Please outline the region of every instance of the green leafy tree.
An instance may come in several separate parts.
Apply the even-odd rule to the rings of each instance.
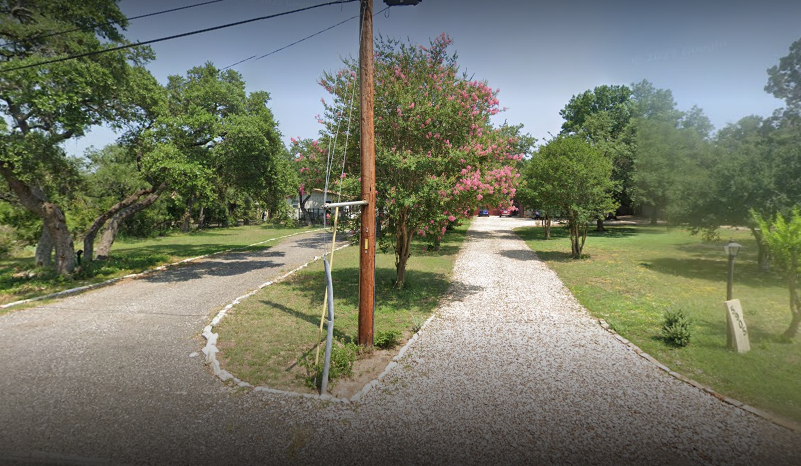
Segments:
[[[754,219],[761,229],[764,240],[770,249],[774,259],[786,281],[790,298],[791,323],[784,335],[789,338],[795,337],[801,323],[801,300],[798,289],[799,285],[798,275],[801,270],[801,212],[796,206],[786,220],[782,214],[777,214],[774,220],[768,221],[755,212],[752,212]]]
[[[790,45],[789,54],[781,58],[778,64],[768,69],[769,80],[765,87],[765,91],[786,102],[788,112],[793,115],[797,116],[801,115],[801,38]]]
[[[377,209],[382,228],[381,247],[395,249],[396,287],[401,288],[405,281],[406,265],[411,254],[411,242],[415,235],[429,239],[436,246],[448,226],[460,217],[469,217],[478,205],[510,205],[516,191],[518,175],[514,167],[524,156],[514,153],[516,141],[501,129],[491,126],[490,117],[500,112],[497,92],[484,82],[472,80],[459,71],[455,55],[447,51],[452,39],[443,34],[424,47],[379,37],[375,49],[375,103]],[[337,124],[350,113],[351,95],[358,95],[357,63],[349,58],[341,71],[324,74],[320,83],[333,97],[333,102],[325,102],[323,143],[333,140],[342,145],[345,138],[337,136]],[[349,156],[343,181],[346,192],[356,197],[360,194],[359,159]],[[358,129],[351,128],[348,154],[360,154]],[[353,108],[353,120],[358,121],[358,110]]]
[[[632,118],[664,121],[673,123],[679,121],[683,113],[676,108],[676,103],[671,90],[656,88],[649,80],[644,80],[631,85],[631,96],[632,100],[631,113]]]
[[[631,185],[633,150],[633,131],[630,123],[633,103],[631,90],[628,86],[602,85],[573,97],[559,114],[565,119],[561,134],[578,134],[586,138],[612,161],[613,165],[612,179],[621,187],[615,194],[617,202],[626,212],[631,210],[630,189]],[[597,220],[597,231],[603,231],[603,218]]]
[[[5,119],[1,125],[0,174],[23,206],[43,220],[45,233],[55,252],[55,264],[58,274],[69,274],[74,266],[74,247],[63,208],[47,193],[47,177],[58,175],[67,163],[65,154],[58,146],[65,140],[82,136],[90,126],[105,123],[113,125],[127,114],[131,105],[127,100],[129,83],[146,70],[141,66],[153,56],[150,49],[143,47],[106,53],[21,69],[24,65],[34,65],[44,60],[97,51],[127,43],[116,25],[123,27],[128,23],[113,0],[89,0],[81,2],[39,0],[35,1],[0,3],[0,37],[5,41],[0,47],[0,108]],[[50,248],[44,247],[41,252],[49,255]],[[71,31],[53,35],[52,31]],[[45,259],[37,254],[37,261]]]
[[[682,190],[690,192],[703,188],[698,182],[698,175],[705,173],[697,160],[703,157],[703,153],[709,149],[697,131],[691,129],[677,128],[673,122],[661,120],[637,119],[636,124],[637,155],[634,161],[634,171],[632,179],[632,197],[638,204],[651,207],[651,223],[655,225],[660,212],[669,212],[677,207],[673,204],[683,197]]]
[[[612,164],[608,158],[581,136],[560,136],[548,142],[533,159],[529,182],[534,182],[546,207],[559,211],[567,217],[571,243],[571,256],[576,259],[581,258],[587,235],[587,224],[616,209],[617,205],[612,195],[616,188],[616,183],[611,180]]]
[[[269,95],[265,92],[246,93],[242,76],[233,70],[221,71],[209,63],[189,70],[186,76],[171,76],[165,88],[153,88],[151,104],[123,138],[127,150],[126,163],[134,162],[143,184],[131,190],[98,217],[84,237],[84,248],[87,259],[92,257],[93,243],[98,232],[104,227],[97,253],[98,258],[108,257],[117,233],[127,219],[155,203],[163,193],[169,192],[174,202],[183,204],[182,227],[187,230],[193,212],[197,212],[198,221],[202,224],[207,208],[222,205],[229,211],[254,210],[255,202],[280,210],[284,199],[294,183],[290,162],[283,145],[272,113],[267,106]]]

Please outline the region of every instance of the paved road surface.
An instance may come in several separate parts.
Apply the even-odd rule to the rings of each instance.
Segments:
[[[660,371],[601,329],[571,297],[556,276],[510,231],[525,220],[484,218],[475,220],[456,265],[452,295],[382,385],[353,406],[228,388],[210,375],[201,357],[189,358],[203,346],[198,335],[215,311],[246,291],[320,252],[314,240],[307,237],[281,244],[262,253],[236,253],[1,317],[0,397],[0,462],[26,464],[353,464],[465,463],[486,464],[800,464],[801,436],[724,403]]]

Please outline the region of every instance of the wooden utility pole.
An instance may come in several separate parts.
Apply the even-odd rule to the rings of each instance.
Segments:
[[[359,298],[358,344],[369,347],[373,345],[374,327],[373,319],[375,292],[376,211],[374,113],[373,106],[374,84],[373,41],[372,19],[373,15],[373,0],[361,0],[360,71],[361,107],[361,138],[360,142],[361,154],[361,176],[362,200],[368,203],[362,207],[361,220]]]

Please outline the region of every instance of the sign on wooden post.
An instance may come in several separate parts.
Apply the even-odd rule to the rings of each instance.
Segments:
[[[749,337],[740,302],[737,298],[724,302],[726,308],[727,324],[727,343],[728,347],[737,350],[740,354],[750,350]]]

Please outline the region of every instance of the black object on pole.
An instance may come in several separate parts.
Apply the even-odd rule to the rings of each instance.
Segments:
[[[419,4],[421,0],[384,0],[385,4],[389,6],[413,6]]]
[[[734,261],[739,251],[742,246],[739,244],[732,241],[734,240],[729,240],[729,242],[724,246],[724,250],[728,257],[728,270],[727,293],[727,301],[731,300],[733,296],[734,263]]]

